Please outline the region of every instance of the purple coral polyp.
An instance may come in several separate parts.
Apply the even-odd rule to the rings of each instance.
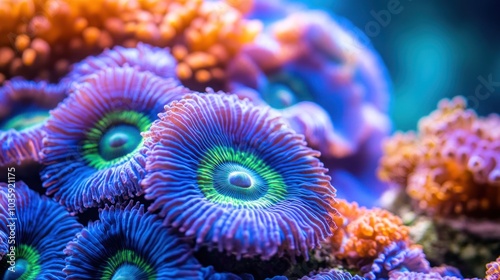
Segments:
[[[74,240],[69,243],[64,251],[67,256],[64,271],[67,279],[120,279],[134,277],[131,279],[183,279],[190,280],[202,279],[202,273],[201,266],[193,256],[192,251],[187,241],[170,229],[163,226],[161,220],[155,215],[150,214],[144,211],[144,206],[131,202],[127,205],[107,206],[99,211],[99,221],[91,223],[78,234]]]
[[[46,82],[36,82],[19,79],[6,82],[0,89],[0,167],[15,165],[21,165],[28,162],[39,162],[40,158],[39,153],[42,148],[42,142],[46,119],[48,118],[50,110],[56,107],[66,96],[66,92],[63,87],[57,84],[50,84]]]
[[[60,279],[64,277],[62,270],[65,264],[63,250],[67,244],[82,227],[77,221],[76,217],[71,216],[62,206],[46,196],[41,196],[30,189],[22,181],[8,184],[0,182],[0,232],[8,233],[10,237],[14,235],[14,239],[9,239],[9,251],[6,255],[5,259],[0,262],[0,278],[5,279]],[[11,268],[14,263],[14,269]]]
[[[73,68],[67,76],[62,79],[62,84],[70,83],[80,79],[84,79],[86,76],[104,69],[127,66],[133,67],[139,71],[147,71],[164,78],[172,78],[176,77],[175,72],[175,68],[177,64],[174,58],[170,53],[169,49],[156,47],[143,43],[138,43],[135,48],[126,48],[121,46],[117,46],[112,49],[107,50],[97,56],[91,56],[73,65]]]
[[[278,115],[272,114],[268,108],[255,106],[250,103],[225,94],[188,95],[180,101],[170,104],[146,134],[148,148],[147,175],[142,182],[147,198],[153,200],[150,211],[160,210],[160,215],[164,217],[164,222],[195,238],[198,244],[217,248],[241,257],[258,256],[264,259],[284,254],[308,256],[308,250],[318,246],[320,241],[331,235],[333,224],[331,216],[336,214],[334,203],[335,190],[330,184],[322,164],[317,157],[319,153],[307,147],[302,136],[293,132]],[[231,177],[245,175],[243,180],[230,182]]]
[[[143,192],[138,183],[145,173],[145,152],[141,133],[147,130],[165,104],[180,97],[189,90],[181,87],[174,79],[163,79],[149,72],[139,72],[130,67],[104,69],[88,77],[83,81],[72,85],[72,92],[67,100],[51,112],[51,116],[47,122],[47,134],[42,152],[44,168],[40,174],[48,194],[52,195],[72,211],[81,211],[106,200],[113,202],[117,197],[132,197]]]

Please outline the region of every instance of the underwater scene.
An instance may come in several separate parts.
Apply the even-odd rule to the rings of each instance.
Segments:
[[[0,0],[0,279],[203,280],[349,280],[401,279],[412,280],[500,279],[500,75],[500,22],[496,2],[447,1],[405,0],[326,0]]]

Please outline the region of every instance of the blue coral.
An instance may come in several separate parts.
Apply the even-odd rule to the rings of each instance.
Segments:
[[[83,227],[78,223],[75,217],[71,216],[64,208],[49,198],[40,195],[32,191],[22,181],[11,184],[0,183],[0,232],[7,232],[14,237],[15,243],[10,243],[8,252],[0,264],[0,278],[5,279],[60,279],[65,276],[62,270],[65,264],[63,250],[68,242],[72,240],[77,232]]]
[[[357,275],[353,275],[349,272],[338,269],[325,269],[325,270],[313,273],[309,276],[305,276],[299,280],[361,280],[366,279]]]
[[[79,233],[75,239],[68,244],[65,252],[67,256],[64,271],[67,275],[66,279],[101,279],[105,280],[116,279],[132,279],[164,279],[202,279],[202,267],[193,256],[191,248],[185,239],[162,225],[162,221],[155,215],[145,213],[143,205],[130,203],[124,206],[106,206],[99,214],[100,221],[91,223]]]
[[[66,97],[66,93],[63,87],[57,84],[50,84],[46,82],[37,82],[18,79],[6,82],[0,89],[0,166],[21,165],[28,162],[37,162],[40,160],[39,153],[42,147],[42,141],[45,122],[49,115],[49,111],[54,108]]]
[[[43,184],[49,195],[54,195],[56,199],[72,211],[82,211],[105,200],[114,202],[116,197],[130,197],[142,193],[139,182],[145,173],[145,153],[141,133],[147,130],[165,104],[182,96],[187,90],[179,86],[175,80],[161,78],[148,72],[140,72],[132,67],[106,69],[89,76],[80,83],[73,84],[72,92],[66,101],[53,111],[46,125],[47,134],[42,152],[44,168],[41,173]]]
[[[460,271],[460,270],[455,267],[444,265],[442,266],[437,267],[433,267],[431,268],[431,272],[438,273],[440,276],[445,277],[455,277],[460,279],[464,278],[463,277]]]
[[[288,128],[280,117],[270,112],[268,108],[255,106],[250,103],[225,94],[188,95],[179,102],[173,102],[152,126],[151,131],[146,134],[149,151],[147,159],[147,175],[142,182],[147,199],[153,200],[150,211],[159,210],[166,223],[195,238],[197,243],[232,253],[239,257],[260,255],[264,259],[285,253],[292,255],[303,255],[307,258],[308,250],[318,246],[320,241],[331,235],[331,229],[334,225],[331,216],[336,214],[334,203],[335,190],[330,184],[322,164],[317,157],[319,153],[307,147],[302,137]]]
[[[390,272],[390,276],[389,280],[461,280],[465,278],[453,276],[443,276],[436,272],[430,272],[426,273],[420,272],[407,272],[396,271],[391,273]],[[478,278],[466,278],[469,280],[481,280]]]
[[[345,270],[334,268],[325,268],[318,271],[312,272],[308,275],[301,277],[304,274],[295,274],[295,273],[290,276],[277,276],[265,278],[267,280],[293,280],[297,279],[304,280],[364,280],[366,279],[358,275],[354,275]],[[212,273],[208,275],[206,279],[211,280],[221,279],[236,280],[254,280],[253,276],[248,274],[236,275],[232,273],[216,273],[212,270],[206,269]]]
[[[3,257],[8,251],[8,237],[6,233],[0,230],[0,259],[1,261]]]
[[[430,271],[429,263],[426,259],[425,255],[419,246],[409,246],[404,240],[392,243],[386,247],[382,253],[378,255],[376,259],[371,264],[363,266],[360,270],[367,279],[386,279],[389,277],[389,273],[393,271],[400,271],[421,272],[426,273]]]
[[[250,274],[244,274],[238,275],[233,273],[225,272],[218,273],[213,270],[213,267],[211,267],[207,268],[210,273],[204,277],[207,280],[254,280],[254,277]]]

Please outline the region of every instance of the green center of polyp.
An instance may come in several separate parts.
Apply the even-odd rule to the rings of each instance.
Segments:
[[[115,255],[108,259],[104,267],[103,272],[101,280],[150,280],[156,279],[155,272],[154,270],[146,261],[133,251],[129,250],[119,250]]]
[[[125,264],[121,266],[117,269],[117,271],[112,275],[112,280],[135,280],[148,279],[146,273],[138,267],[136,265],[130,264]]]
[[[23,259],[18,259],[14,262],[16,262],[15,266],[12,269],[14,270],[8,269],[5,273],[3,279],[6,280],[10,280],[23,279],[23,275],[28,271],[29,262]],[[24,277],[25,279],[28,277]]]
[[[19,131],[36,126],[44,122],[50,115],[48,111],[38,110],[27,112],[17,114],[5,121],[2,126],[2,130],[13,129]]]
[[[250,188],[252,185],[252,179],[250,175],[244,172],[238,171],[234,171],[236,172],[231,172],[228,177],[228,180],[231,185],[242,188]]]
[[[134,151],[140,144],[142,140],[141,131],[137,127],[130,125],[123,124],[112,127],[106,131],[100,141],[99,148],[99,153],[105,161],[109,161],[126,155]]]
[[[207,199],[214,203],[225,205],[231,205],[236,207],[255,208],[266,208],[286,199],[287,187],[282,176],[264,161],[251,152],[235,149],[231,147],[217,146],[206,151],[200,159],[197,171],[197,178],[198,186]]]
[[[39,262],[40,257],[36,250],[29,246],[21,245],[16,248],[16,256],[15,265],[12,270],[7,268],[4,275],[3,280],[13,280],[17,279],[20,280],[37,279],[37,276],[41,273],[41,268]]]
[[[151,122],[148,116],[139,112],[133,111],[115,111],[105,115],[86,132],[85,138],[82,142],[82,154],[88,165],[100,170],[112,167],[121,164],[134,156],[135,152],[142,148],[143,140],[141,133],[149,129]]]

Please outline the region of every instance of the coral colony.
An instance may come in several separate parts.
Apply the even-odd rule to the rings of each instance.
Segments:
[[[277,1],[119,0],[0,0],[0,168],[0,277],[6,279],[317,279],[500,279],[500,116],[478,117],[462,98],[441,101],[436,111],[421,120],[417,132],[391,134],[391,122],[387,114],[391,94],[389,78],[379,56],[347,21],[320,11],[295,10]]]

